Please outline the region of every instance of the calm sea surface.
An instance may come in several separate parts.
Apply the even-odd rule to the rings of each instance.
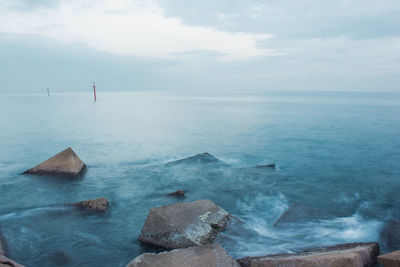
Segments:
[[[204,94],[198,95],[136,92],[132,93],[99,93],[95,104],[90,93],[39,95],[30,94],[0,95],[0,230],[8,242],[9,257],[27,266],[55,266],[61,263],[55,253],[65,253],[70,260],[64,266],[123,266],[140,254],[151,249],[140,244],[137,239],[150,208],[185,201],[210,199],[244,222],[218,236],[218,241],[235,258],[251,255],[293,251],[299,248],[357,241],[379,241],[385,251],[385,237],[381,233],[390,218],[400,220],[400,93],[357,93],[279,92],[251,95]],[[88,169],[83,178],[70,180],[53,177],[25,176],[20,173],[70,146],[87,165]],[[207,151],[230,166],[215,168],[201,165],[166,168],[164,163]],[[107,197],[112,206],[104,216],[88,215],[64,205],[98,197]],[[295,202],[305,209],[288,219],[284,225],[274,225],[275,221]],[[187,192],[186,199],[175,199],[165,195],[181,188]],[[258,164],[277,164],[277,170],[254,169]]]

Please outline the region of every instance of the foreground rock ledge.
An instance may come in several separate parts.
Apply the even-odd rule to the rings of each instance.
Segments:
[[[277,266],[294,267],[317,267],[321,266],[328,267],[370,267],[375,266],[379,249],[378,243],[351,243],[347,244],[342,244],[334,246],[317,249],[296,254],[291,254],[269,255],[258,257],[248,257],[240,259],[238,261],[242,267],[273,267]]]
[[[399,250],[386,254],[382,255],[378,257],[379,262],[385,267],[399,267],[400,265],[400,250]]]
[[[212,242],[216,234],[224,229],[230,216],[226,211],[218,206],[210,200],[200,200],[193,202],[176,204],[167,206],[152,208],[149,213],[146,221],[143,227],[139,240],[152,245],[169,249],[190,247],[191,246],[196,246]]]
[[[14,261],[9,259],[4,256],[0,255],[0,267],[24,267],[23,265],[19,264]]]
[[[77,176],[84,170],[86,166],[73,150],[70,147],[68,148],[36,166],[24,172],[23,174],[47,174],[68,175]]]
[[[99,199],[95,199],[83,201],[75,204],[74,205],[80,208],[84,209],[88,211],[99,212],[105,212],[109,206],[109,203],[107,199],[105,198],[97,198]]]
[[[212,267],[239,267],[240,265],[222,248],[216,244],[208,244],[202,246],[183,249],[176,249],[169,252],[165,252],[157,254],[151,253],[146,253],[139,256],[130,262],[127,267],[184,267],[190,266],[193,267],[205,267],[203,266]]]

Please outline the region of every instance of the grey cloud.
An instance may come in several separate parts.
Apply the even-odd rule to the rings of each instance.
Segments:
[[[400,36],[400,15],[400,2],[396,0],[363,0],[345,1],[329,0],[325,1],[313,0],[306,0],[292,1],[286,0],[254,1],[223,1],[225,0],[191,2],[182,0],[160,0],[160,4],[164,6],[168,15],[182,17],[185,23],[210,26],[229,31],[262,32],[272,33],[281,38],[323,38],[343,36],[354,38],[375,38],[391,36]],[[226,14],[222,20],[218,14]]]

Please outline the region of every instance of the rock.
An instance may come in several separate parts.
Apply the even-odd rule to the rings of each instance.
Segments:
[[[388,249],[391,251],[394,250],[400,250],[400,222],[392,219],[390,220],[389,220],[387,228],[387,233],[386,237]]]
[[[86,166],[71,148],[68,148],[36,166],[24,172],[23,174],[47,174],[68,175],[77,176],[84,170]]]
[[[266,165],[261,165],[255,167],[257,168],[276,168],[276,165],[274,164],[268,164]]]
[[[321,210],[305,205],[299,203],[295,203],[287,209],[274,223],[273,226],[276,227],[282,227],[288,224],[293,223],[299,223],[321,219],[325,219],[329,217],[329,215],[325,212]]]
[[[53,265],[56,266],[60,266],[67,265],[70,261],[70,259],[67,253],[63,251],[56,251],[48,256],[48,260],[55,264]]]
[[[167,252],[163,252],[158,254],[148,253],[143,254],[137,257],[128,264],[127,267],[188,267],[186,266],[195,267],[201,267],[205,266],[210,267],[239,267],[240,265],[222,248],[216,244],[209,244],[201,246],[182,249],[177,249]]]
[[[199,154],[179,160],[173,161],[166,163],[166,166],[185,165],[202,164],[212,164],[219,163],[223,164],[223,162],[219,160],[210,154],[206,152],[206,153]]]
[[[107,209],[109,205],[109,203],[107,199],[105,198],[97,198],[99,199],[95,199],[83,201],[75,204],[74,205],[80,208],[82,208],[89,211],[100,212],[105,212]]]
[[[185,194],[183,190],[179,190],[168,194],[168,196],[184,197],[185,197]]]
[[[342,244],[334,246],[310,250],[306,250],[300,253],[292,254],[285,254],[269,255],[258,257],[248,257],[240,259],[238,261],[242,267],[273,267],[277,266],[294,267],[318,267],[322,266],[327,267],[371,267],[376,265],[379,248],[378,243],[351,243],[347,244]]]
[[[4,242],[5,244],[4,239],[2,235],[0,231],[0,256],[4,256],[5,254],[5,247]]]
[[[379,256],[378,257],[378,261],[385,267],[399,267],[400,265],[400,250],[398,250],[390,253]]]
[[[180,203],[167,206],[152,208],[149,213],[146,221],[143,227],[139,240],[152,245],[169,249],[190,247],[191,246],[196,246],[212,242],[218,232],[224,229],[230,216],[226,211],[218,206],[210,200],[198,200],[198,201],[186,203]]]
[[[4,256],[0,255],[0,267],[24,267],[23,265],[19,264],[16,262],[7,258]]]

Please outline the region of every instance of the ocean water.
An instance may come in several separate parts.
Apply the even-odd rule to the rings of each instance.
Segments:
[[[253,95],[216,93],[192,94],[149,92],[98,93],[98,102],[92,102],[91,92],[63,94],[0,94],[0,230],[7,241],[9,257],[28,266],[124,266],[141,253],[154,250],[137,241],[150,207],[209,198],[238,218],[217,240],[235,258],[246,256],[295,251],[304,247],[329,245],[346,242],[379,241],[383,252],[387,250],[385,237],[382,233],[389,219],[400,219],[400,93],[274,92]],[[76,179],[20,175],[24,171],[66,148],[71,146],[88,167],[84,177]],[[207,151],[228,165],[218,167],[203,165],[166,167],[164,163]],[[89,215],[64,205],[98,197],[108,197],[112,207],[103,215]],[[278,225],[275,221],[295,203],[302,209]],[[177,199],[165,195],[179,189],[186,190],[186,199]],[[275,169],[253,167],[271,163],[277,164]]]

